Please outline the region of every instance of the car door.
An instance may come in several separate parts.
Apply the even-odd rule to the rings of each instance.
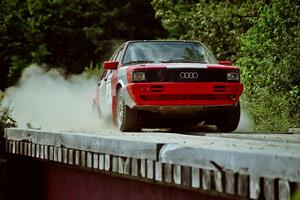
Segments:
[[[111,80],[112,73],[111,71],[113,70],[107,70],[105,74],[101,80],[100,81],[99,89],[100,91],[100,112],[103,117],[107,117],[110,113],[109,108],[108,110],[109,100],[110,102],[109,98],[110,88],[111,83],[110,79]]]
[[[102,79],[100,83],[100,111],[102,116],[105,117],[111,115],[112,111],[112,79],[115,74],[116,76],[117,70],[107,70],[106,74],[105,75]],[[121,54],[123,48],[119,48],[114,54],[110,60],[112,61],[116,61],[120,58],[120,54]]]

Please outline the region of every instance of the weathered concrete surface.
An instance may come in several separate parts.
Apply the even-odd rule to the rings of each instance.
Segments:
[[[26,130],[14,128],[9,128],[11,129],[6,129],[5,138],[8,140],[28,142],[37,144],[42,145],[48,145],[56,147],[62,147],[102,153],[105,154],[120,156],[125,156],[133,158],[144,159],[157,160],[157,153],[159,149],[162,144],[158,142],[137,141],[120,135],[118,137],[100,134],[74,133],[70,133],[66,132],[62,133],[53,132],[49,132],[34,130]]]
[[[277,142],[296,143],[300,143],[300,134],[298,135],[293,134],[289,133],[276,134],[268,133],[260,133],[256,134],[242,133],[244,134],[233,133],[227,134],[229,133],[219,133],[215,134],[205,134],[205,136],[214,137],[230,138],[239,139],[255,140],[273,142]]]

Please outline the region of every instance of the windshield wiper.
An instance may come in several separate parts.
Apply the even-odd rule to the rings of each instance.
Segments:
[[[198,60],[200,61],[194,60],[180,59],[173,59],[175,60],[170,60],[160,61],[163,63],[205,63],[207,62],[203,61]]]
[[[147,63],[153,63],[157,61],[142,60],[137,60],[135,61],[131,61],[123,64],[125,65],[134,64]]]

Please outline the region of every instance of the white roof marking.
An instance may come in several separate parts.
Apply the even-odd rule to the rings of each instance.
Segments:
[[[191,63],[170,63],[172,64],[167,64],[166,67],[169,68],[207,68],[207,64]]]

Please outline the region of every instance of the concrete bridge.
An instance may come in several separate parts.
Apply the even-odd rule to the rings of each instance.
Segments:
[[[300,186],[300,134],[209,134],[193,135],[152,132],[146,133],[86,133],[50,132],[34,130],[13,129],[6,129],[5,136],[5,151],[0,159],[0,184],[2,184],[0,199],[84,199],[88,200],[97,199],[110,199],[114,200],[125,199],[165,200],[170,199],[255,199],[280,200],[291,199],[292,195]]]

